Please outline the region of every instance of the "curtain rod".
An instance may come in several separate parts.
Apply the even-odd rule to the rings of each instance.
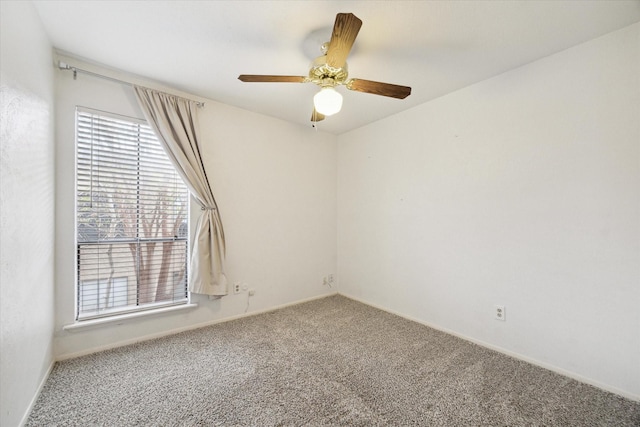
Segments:
[[[71,66],[64,62],[60,61],[59,60],[58,65],[59,69],[64,70],[69,70],[73,72],[74,81],[77,77],[77,73],[81,73],[89,75],[131,87],[135,86],[133,83],[122,80],[79,68]],[[194,101],[190,99],[174,95],[172,95],[195,103],[199,107],[205,107],[205,102]]]

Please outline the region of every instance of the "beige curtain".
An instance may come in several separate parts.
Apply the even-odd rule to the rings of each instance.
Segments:
[[[197,222],[191,253],[189,290],[194,293],[218,296],[228,295],[227,282],[224,272],[223,261],[225,250],[224,232],[218,209],[202,162],[195,110],[197,107],[195,102],[142,87],[134,86],[135,93],[139,104],[148,122],[153,129],[161,144],[195,199],[201,207],[201,215]]]

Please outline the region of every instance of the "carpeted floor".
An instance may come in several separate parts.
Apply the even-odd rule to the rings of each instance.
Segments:
[[[449,426],[640,426],[640,404],[603,391],[340,296],[334,296],[267,313],[67,361],[56,364],[28,420],[28,426]]]

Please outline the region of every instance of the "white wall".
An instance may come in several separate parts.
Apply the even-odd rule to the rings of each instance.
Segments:
[[[336,271],[336,137],[331,135],[204,99],[189,97],[207,102],[199,112],[205,167],[220,209],[227,240],[226,272],[230,284],[241,281],[257,291],[250,301],[249,313],[328,294],[334,291],[322,285],[322,278]],[[193,300],[199,304],[197,309],[123,322],[86,330],[70,332],[61,328],[74,322],[74,117],[76,105],[142,118],[131,88],[82,74],[74,82],[71,71],[57,71],[57,87],[57,194],[56,251],[59,255],[56,288],[55,355],[62,358],[195,326],[244,314],[248,294],[230,295],[217,301],[196,295]],[[60,57],[72,65],[179,94],[158,84],[91,65],[72,58]],[[198,216],[197,204],[192,205],[192,219]]]
[[[626,28],[466,88],[400,114],[338,137],[338,274],[339,292],[520,356],[640,400],[640,99],[640,23]],[[493,319],[494,304],[506,305],[506,322]]]
[[[54,93],[52,51],[34,7],[30,2],[4,2],[0,3],[0,75],[1,142],[0,155],[0,220],[1,226],[0,249],[0,348],[0,426],[14,426],[20,424],[53,361],[51,346],[54,313],[53,304],[54,272],[54,181],[53,97]]]

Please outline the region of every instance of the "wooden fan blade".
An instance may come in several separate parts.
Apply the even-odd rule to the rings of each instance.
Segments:
[[[336,17],[331,38],[327,52],[327,64],[334,68],[340,68],[344,67],[348,55],[356,38],[362,24],[361,20],[351,13],[339,13]]]
[[[295,83],[304,83],[307,77],[301,76],[287,76],[265,75],[241,75],[237,78],[244,82],[272,82]]]
[[[403,99],[411,94],[411,87],[402,86],[398,85],[367,80],[359,79],[351,79],[346,85],[348,89],[361,92],[396,98],[399,99]]]
[[[312,122],[316,122],[321,121],[325,119],[325,116],[317,111],[314,106],[311,117],[311,119]]]

